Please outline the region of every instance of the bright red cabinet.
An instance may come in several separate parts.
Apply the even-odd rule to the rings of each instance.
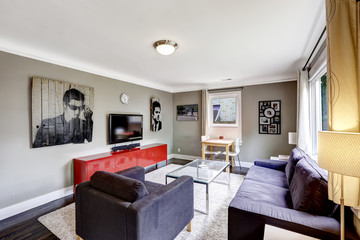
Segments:
[[[76,186],[82,182],[90,180],[90,176],[97,171],[102,171],[115,172],[135,166],[147,167],[166,160],[167,161],[167,144],[149,144],[151,145],[146,145],[130,150],[125,150],[118,152],[114,153],[110,152],[104,153],[81,157],[73,159],[74,163],[74,191]]]

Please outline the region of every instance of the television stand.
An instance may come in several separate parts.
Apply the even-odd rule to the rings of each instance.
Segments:
[[[126,169],[131,167],[138,166],[147,167],[158,163],[166,160],[167,165],[167,144],[154,143],[156,144],[143,145],[137,148],[125,149],[121,151],[113,152],[109,152],[86,156],[75,158],[73,159],[74,165],[74,193],[76,185],[89,180],[93,173],[97,171],[102,171],[115,172]]]

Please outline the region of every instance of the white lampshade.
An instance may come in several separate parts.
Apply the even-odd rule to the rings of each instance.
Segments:
[[[297,143],[297,136],[296,132],[289,132],[288,135],[288,143],[291,144],[296,145]]]
[[[338,132],[324,131],[320,131],[318,137],[318,162],[319,166],[331,172],[336,173],[347,176],[360,177],[360,133]]]
[[[163,55],[172,55],[170,54],[174,53],[178,46],[176,42],[169,40],[159,40],[153,44],[154,48],[158,51],[157,52]]]

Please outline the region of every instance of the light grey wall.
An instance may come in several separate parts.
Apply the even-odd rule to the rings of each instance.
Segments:
[[[241,147],[241,160],[251,162],[258,158],[270,158],[270,156],[286,155],[290,154],[291,150],[296,145],[288,145],[288,132],[296,132],[297,92],[296,87],[297,89],[296,81],[289,82],[272,84],[248,86],[244,87],[242,94],[242,129],[243,143]],[[268,100],[281,100],[281,135],[261,134],[258,133],[258,102]]]
[[[173,153],[173,114],[165,114],[173,112],[173,95],[169,93],[83,72],[6,53],[0,51],[0,107],[1,111],[0,124],[0,194],[0,208],[1,208],[73,185],[72,158],[103,152],[108,152],[113,145],[107,145],[107,113],[138,113],[144,115],[144,140],[140,141],[141,145],[159,142],[168,144],[168,154]],[[65,81],[94,87],[94,116],[93,142],[86,144],[70,144],[31,149],[31,76],[38,76],[51,79]],[[159,97],[162,103],[162,113],[163,129],[159,132],[150,132],[150,97]],[[125,91],[130,97],[129,105],[125,105],[120,102],[120,95]]]
[[[296,82],[292,82],[247,86],[242,90],[242,135],[243,143],[241,147],[240,157],[242,161],[252,162],[257,158],[270,158],[270,156],[286,155],[290,154],[291,149],[296,146],[288,144],[288,132],[296,132],[296,101],[297,97]],[[201,132],[201,121],[193,122],[179,122],[174,119],[174,153],[177,153],[177,147],[181,148],[180,154],[196,156],[201,156],[201,146],[200,142]],[[265,100],[281,100],[281,135],[276,135],[258,134],[258,102]],[[201,91],[194,92],[187,92],[174,94],[174,118],[176,114],[175,109],[177,104],[189,104],[198,103],[201,114]]]
[[[193,156],[201,156],[201,117],[202,113],[201,108],[201,91],[193,91],[191,92],[177,93],[173,94],[173,102],[174,106],[173,110],[174,124],[174,135],[173,143],[174,145],[173,152],[177,154],[181,154]],[[176,121],[176,105],[188,105],[190,104],[199,104],[199,117],[197,121]],[[178,152],[178,148],[180,148],[180,152]]]

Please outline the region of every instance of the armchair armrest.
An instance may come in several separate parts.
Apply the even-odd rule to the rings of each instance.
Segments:
[[[115,173],[120,175],[135,179],[140,180],[138,181],[144,182],[145,180],[145,169],[142,167],[140,166],[137,166],[127,169],[116,172]]]
[[[283,160],[279,160],[261,159],[257,159],[254,161],[254,165],[268,168],[276,170],[284,171],[286,166],[288,162],[288,161]]]
[[[181,230],[190,222],[194,215],[194,194],[193,185],[194,185],[192,177],[186,176],[182,176],[169,184],[158,188],[145,197],[131,204],[128,209],[127,239],[174,239]]]

